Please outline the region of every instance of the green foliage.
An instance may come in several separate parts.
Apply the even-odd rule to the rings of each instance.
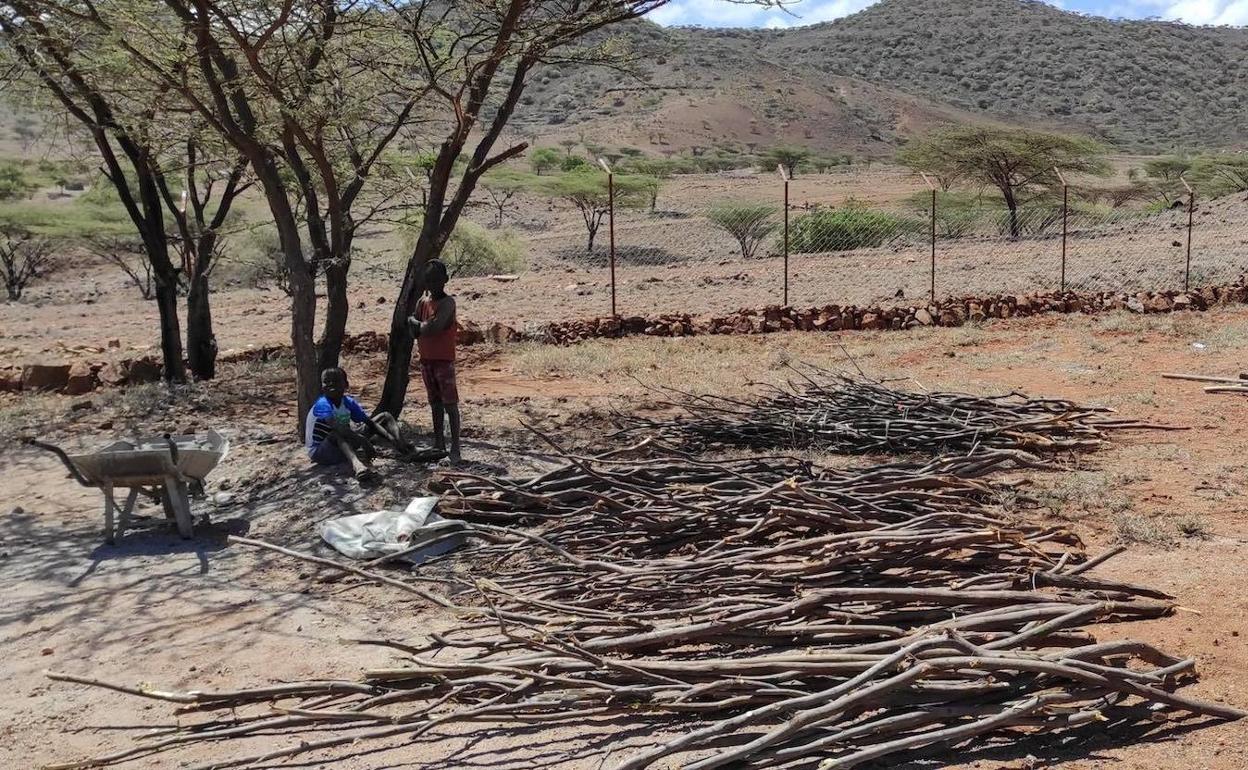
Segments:
[[[552,148],[537,148],[530,155],[530,163],[535,173],[540,174],[553,170],[558,166],[562,158],[561,154],[556,150]]]
[[[592,169],[593,165],[583,157],[568,155],[562,159],[559,165],[561,171],[566,172],[570,172],[588,169]]]
[[[945,238],[955,238],[964,237],[973,233],[986,221],[991,218],[993,211],[1002,211],[1004,207],[999,198],[994,201],[986,200],[983,194],[955,191],[937,192],[936,201],[936,224],[937,236]],[[932,197],[930,192],[918,192],[908,198],[908,206],[914,213],[916,220],[930,220]]]
[[[544,194],[565,199],[575,205],[604,209],[608,203],[608,193],[607,174],[595,171],[591,166],[584,169],[543,178],[535,189]],[[616,174],[614,180],[616,206],[637,207],[645,205],[652,190],[659,185],[659,180],[644,175]]]
[[[1029,200],[1061,184],[1056,168],[1068,176],[1075,173],[1105,176],[1110,169],[1103,156],[1104,148],[1092,140],[1024,129],[971,126],[960,126],[939,130],[909,144],[898,153],[898,160],[915,171],[935,174],[946,185],[962,183],[974,186],[988,186],[997,190],[1012,213]],[[1011,214],[1010,233],[1017,238],[1021,233],[1017,215]]]
[[[1203,197],[1210,198],[1237,193],[1248,192],[1248,153],[1225,153],[1197,157],[1192,165],[1190,176],[1191,183]]]
[[[921,221],[867,208],[863,205],[850,202],[840,208],[819,210],[802,216],[792,222],[790,236],[790,250],[797,253],[814,253],[879,247],[897,238],[922,232],[925,227]]]
[[[119,204],[108,204],[88,199],[84,196],[72,201],[47,202],[35,201],[19,201],[0,204],[0,224],[20,227],[36,235],[53,239],[82,239],[90,236],[127,234],[133,231],[133,225]]]
[[[744,202],[720,202],[712,205],[708,212],[707,216],[711,223],[728,233],[737,241],[742,258],[749,259],[755,257],[759,247],[779,226],[776,216],[779,209],[775,205]]]
[[[38,187],[29,176],[23,164],[12,160],[1,160],[0,165],[0,201],[24,198],[28,196]]]
[[[812,156],[811,150],[802,147],[786,146],[779,146],[768,149],[762,156],[763,163],[770,168],[782,165],[790,177],[795,176],[799,165]]]
[[[491,230],[462,217],[457,224],[439,258],[446,264],[450,276],[468,276],[519,272],[525,268],[527,254],[524,240],[514,233],[506,230]],[[411,252],[419,235],[423,219],[419,214],[406,219],[401,225],[406,251]]]

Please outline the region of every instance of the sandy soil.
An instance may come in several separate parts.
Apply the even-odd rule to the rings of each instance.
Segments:
[[[223,545],[227,533],[244,533],[299,548],[316,548],[316,522],[343,512],[371,510],[417,494],[425,471],[387,464],[383,486],[367,493],[335,475],[307,470],[300,452],[281,441],[290,417],[287,374],[281,362],[228,368],[219,381],[170,399],[157,385],[81,398],[2,396],[4,436],[35,428],[68,445],[89,445],[126,431],[218,426],[228,429],[235,447],[195,510],[213,518],[193,542],[181,542],[154,513],[115,547],[99,544],[100,502],[97,493],[74,487],[51,458],[8,445],[1,452],[0,581],[9,597],[0,613],[0,670],[11,691],[0,710],[0,767],[28,768],[123,748],[138,734],[173,722],[168,708],[104,691],[47,681],[43,669],[163,687],[226,687],[312,677],[352,677],[361,668],[386,664],[389,653],[345,640],[383,637],[416,640],[450,621],[422,603],[286,558]],[[533,420],[575,444],[593,444],[610,404],[644,405],[645,395],[629,377],[740,393],[750,380],[778,380],[785,360],[843,365],[841,341],[859,364],[873,373],[908,375],[920,386],[995,392],[1013,389],[1108,404],[1131,416],[1191,428],[1126,436],[1070,470],[1033,479],[1050,515],[1070,522],[1097,550],[1124,536],[1121,515],[1137,515],[1149,538],[1103,568],[1113,578],[1149,584],[1176,594],[1186,610],[1161,621],[1096,628],[1101,637],[1130,635],[1197,659],[1202,678],[1191,693],[1248,706],[1248,640],[1241,623],[1248,605],[1248,476],[1239,450],[1248,434],[1248,399],[1203,395],[1199,385],[1158,379],[1167,369],[1236,374],[1248,345],[1248,308],[1169,317],[1034,318],[959,329],[926,329],[904,334],[776,335],[760,338],[602,341],[564,349],[529,346],[477,351],[462,365],[470,459],[523,471],[543,463],[517,422]],[[594,768],[657,736],[610,725],[590,725],[581,730],[507,736],[485,728],[470,736],[456,730],[414,744],[316,754],[301,766],[355,770],[491,767]],[[1248,765],[1247,722],[1205,727],[1159,725],[1146,737],[1086,733],[1062,742],[1036,740],[946,759],[944,766],[1237,770]],[[363,397],[376,396],[380,361],[362,358],[348,362]],[[194,748],[177,758],[203,762],[254,747]],[[1199,521],[1197,537],[1179,534],[1179,519]],[[174,760],[159,759],[134,766],[174,767]]]

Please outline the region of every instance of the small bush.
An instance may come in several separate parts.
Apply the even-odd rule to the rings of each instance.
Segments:
[[[850,250],[879,247],[896,239],[922,232],[923,224],[916,220],[866,208],[861,205],[851,203],[839,208],[816,211],[798,218],[791,224],[790,250],[797,253],[811,253]]]
[[[510,230],[490,230],[472,221],[461,219],[456,226],[440,256],[452,277],[521,272],[526,266],[526,251],[523,239]],[[410,253],[420,232],[420,218],[416,217],[402,224],[406,250]]]
[[[6,200],[24,198],[28,196],[37,189],[37,186],[20,163],[6,160],[0,162],[0,200]]]
[[[742,257],[746,259],[753,258],[764,240],[776,230],[779,224],[776,219],[778,208],[771,204],[722,202],[712,205],[707,215],[712,224],[725,231],[736,240]]]

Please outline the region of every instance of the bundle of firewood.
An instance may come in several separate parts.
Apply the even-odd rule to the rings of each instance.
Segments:
[[[1164,592],[1094,576],[1092,568],[1116,551],[1089,560],[1078,538],[1064,527],[1029,522],[999,505],[1001,487],[974,477],[1019,458],[1014,450],[855,471],[827,470],[791,457],[709,460],[648,441],[593,457],[570,456],[550,473],[501,480],[448,471],[439,481],[444,511],[464,521],[455,532],[476,542],[467,555],[449,554],[421,567],[451,585],[447,593],[352,566],[345,570],[424,597],[460,616],[453,631],[409,640],[374,640],[401,655],[402,661],[350,681],[310,681],[229,691],[164,692],[55,675],[175,703],[182,716],[177,727],[117,752],[61,769],[143,760],[211,740],[220,755],[199,770],[269,763],[320,749],[402,736],[414,740],[447,725],[576,726],[593,717],[646,727],[656,736],[653,745],[604,765],[620,770],[654,767],[843,768],[924,749],[1086,728],[1107,733],[1185,714],[1232,720],[1245,712],[1187,697],[1177,690],[1194,676],[1194,663],[1134,641],[1098,642],[1087,629],[1098,623],[1159,617],[1175,610]],[[270,744],[259,752],[228,749],[258,735]],[[536,527],[502,527],[499,522],[533,522]]]
[[[802,380],[781,388],[767,387],[757,397],[740,398],[669,391],[657,398],[656,407],[676,414],[661,420],[628,413],[617,416],[625,435],[654,435],[693,450],[745,447],[754,449],[807,448],[847,453],[948,452],[964,453],[983,448],[1023,450],[1034,453],[1086,450],[1099,446],[1112,429],[1156,427],[1114,418],[1108,410],[1056,399],[1035,399],[1018,393],[989,397],[958,393],[905,391],[872,380],[807,369]]]

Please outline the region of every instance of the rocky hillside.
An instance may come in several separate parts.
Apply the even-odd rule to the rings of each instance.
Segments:
[[[609,70],[549,69],[530,92],[522,118],[530,134],[587,135],[602,143],[630,142],[642,148],[680,150],[701,145],[800,142],[821,148],[884,154],[900,140],[937,122],[982,120],[1045,125],[1091,134],[1125,150],[1166,151],[1182,147],[1238,145],[1248,141],[1248,28],[1201,28],[1166,22],[1112,21],[1069,13],[1032,0],[884,0],[866,10],[838,21],[790,30],[664,29],[643,20],[620,32],[637,56],[638,80]]]

